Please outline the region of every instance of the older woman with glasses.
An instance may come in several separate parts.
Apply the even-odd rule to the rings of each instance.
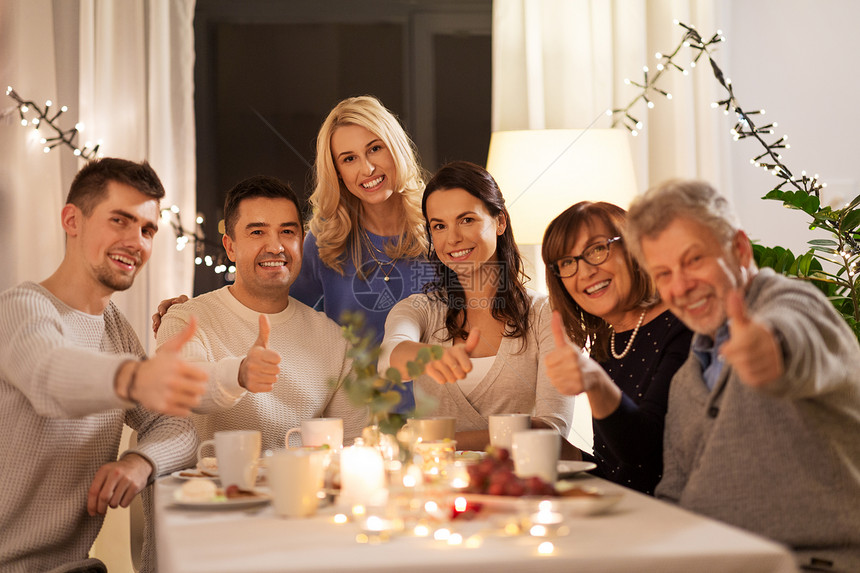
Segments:
[[[547,284],[554,313],[552,325],[557,348],[546,356],[547,375],[560,393],[573,395],[585,392],[591,405],[594,431],[594,455],[583,453],[583,458],[598,463],[596,474],[651,495],[662,474],[662,438],[670,380],[688,355],[691,333],[659,299],[651,279],[624,247],[623,233],[626,222],[626,212],[615,205],[603,202],[580,202],[567,209],[549,224],[543,240],[542,256],[547,269]],[[588,349],[590,355],[602,368],[594,368],[593,362],[584,357],[578,347]]]

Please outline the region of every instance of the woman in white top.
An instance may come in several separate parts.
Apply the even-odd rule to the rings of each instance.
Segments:
[[[546,298],[524,288],[522,261],[513,237],[509,215],[496,182],[484,168],[461,160],[442,167],[428,183],[423,194],[422,208],[431,245],[429,257],[437,272],[422,294],[413,295],[399,302],[388,315],[379,363],[380,373],[392,366],[408,377],[407,365],[423,347],[442,345],[444,356],[428,364],[425,373],[414,381],[417,405],[427,394],[438,402],[434,415],[457,417],[457,449],[482,449],[488,444],[488,415],[499,413],[531,413],[533,426],[554,428],[566,438],[573,413],[573,399],[558,393],[547,378],[541,360],[554,346],[551,328],[551,312]]]

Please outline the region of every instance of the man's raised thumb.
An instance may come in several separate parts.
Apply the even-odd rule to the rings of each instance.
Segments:
[[[742,293],[740,290],[733,290],[727,295],[726,304],[726,315],[730,322],[730,331],[747,326],[751,322]]]
[[[259,334],[253,346],[260,346],[267,349],[270,333],[270,325],[268,317],[264,314],[259,314]]]

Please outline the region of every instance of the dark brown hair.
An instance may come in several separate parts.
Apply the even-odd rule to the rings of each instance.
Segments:
[[[583,201],[569,207],[552,221],[545,232],[542,245],[542,256],[546,269],[546,280],[552,309],[560,311],[567,335],[578,345],[582,347],[590,340],[592,357],[599,362],[608,358],[608,342],[610,327],[604,320],[583,310],[568,292],[561,278],[556,275],[552,267],[560,259],[569,255],[582,229],[592,228],[598,221],[604,224],[612,237],[624,235],[627,219],[625,210],[611,203]],[[623,257],[631,276],[631,290],[624,304],[626,309],[651,307],[658,302],[656,290],[649,276],[624,245],[622,240],[612,244],[611,249],[617,250]]]
[[[128,185],[136,189],[145,195],[159,201],[165,196],[165,190],[157,174],[147,161],[139,163],[123,159],[106,157],[88,162],[76,175],[70,187],[66,203],[76,205],[85,216],[89,216],[93,210],[106,196],[108,182],[113,181]]]
[[[431,240],[430,227],[427,215],[427,199],[433,193],[441,190],[462,189],[480,200],[493,218],[503,213],[506,221],[505,231],[497,237],[496,247],[499,269],[495,294],[491,302],[491,315],[504,324],[506,337],[525,339],[529,326],[530,300],[523,283],[527,278],[524,273],[522,260],[513,236],[511,220],[502,195],[496,182],[486,170],[475,164],[464,161],[456,161],[443,166],[429,181],[424,191],[422,205],[428,240]],[[425,285],[425,292],[436,297],[448,306],[445,319],[447,339],[464,338],[469,334],[465,331],[466,311],[468,305],[463,288],[455,272],[440,261],[431,242],[428,258],[435,267],[436,275],[434,280]]]
[[[255,198],[283,198],[293,202],[298,213],[300,229],[304,229],[303,217],[297,198],[290,185],[274,177],[259,175],[242,180],[229,190],[225,199],[224,210],[225,232],[230,238],[235,238],[234,234],[235,226],[238,220],[240,203],[244,200]]]

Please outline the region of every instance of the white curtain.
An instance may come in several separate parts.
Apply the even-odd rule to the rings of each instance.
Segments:
[[[3,86],[12,85],[21,96],[42,104],[47,98],[71,107],[61,124],[68,129],[77,121],[85,123],[84,139],[102,140],[103,155],[150,161],[168,191],[162,207],[179,206],[184,225],[193,228],[195,216],[195,140],[193,102],[193,74],[194,60],[193,29],[194,0],[82,0],[77,3],[46,0],[4,0],[0,5],[0,68]],[[0,287],[7,288],[25,280],[40,281],[50,275],[62,259],[64,244],[58,217],[72,177],[80,165],[66,148],[58,148],[45,155],[33,130],[22,129],[15,113],[0,123],[0,139],[4,159],[0,165],[0,228],[4,244]],[[152,257],[130,290],[114,298],[133,325],[146,349],[152,353],[154,345],[149,318],[161,299],[183,293],[191,294],[194,267],[191,249],[177,253],[174,232],[166,222],[161,222]],[[13,100],[4,95],[1,111],[15,105]]]
[[[681,41],[682,29],[673,23],[674,19],[694,26],[706,37],[717,30],[729,7],[712,0],[495,0],[493,7],[493,130],[610,127],[611,119],[603,113],[608,109],[624,107],[640,92],[624,83],[625,77],[641,83],[643,65],[654,71],[656,51],[668,53]],[[659,85],[674,96],[671,102],[659,97],[650,111],[641,101],[632,111],[645,125],[640,135],[631,141],[640,189],[670,177],[701,177],[725,189],[728,183],[728,138],[720,130],[720,116],[709,107],[720,92],[706,64],[684,76],[676,72],[665,73]],[[682,51],[680,62],[689,62],[689,54]]]
[[[193,228],[195,216],[195,153],[193,95],[193,70],[194,62],[193,29],[194,0],[82,0],[80,4],[80,46],[81,62],[80,85],[81,116],[89,132],[104,139],[103,153],[138,160],[147,159],[158,173],[168,193],[161,207],[178,206],[185,226]],[[151,352],[154,345],[149,318],[160,300],[183,293],[191,294],[194,267],[191,249],[178,253],[173,230],[162,220],[151,260],[129,291],[114,298],[136,329],[141,340]]]

